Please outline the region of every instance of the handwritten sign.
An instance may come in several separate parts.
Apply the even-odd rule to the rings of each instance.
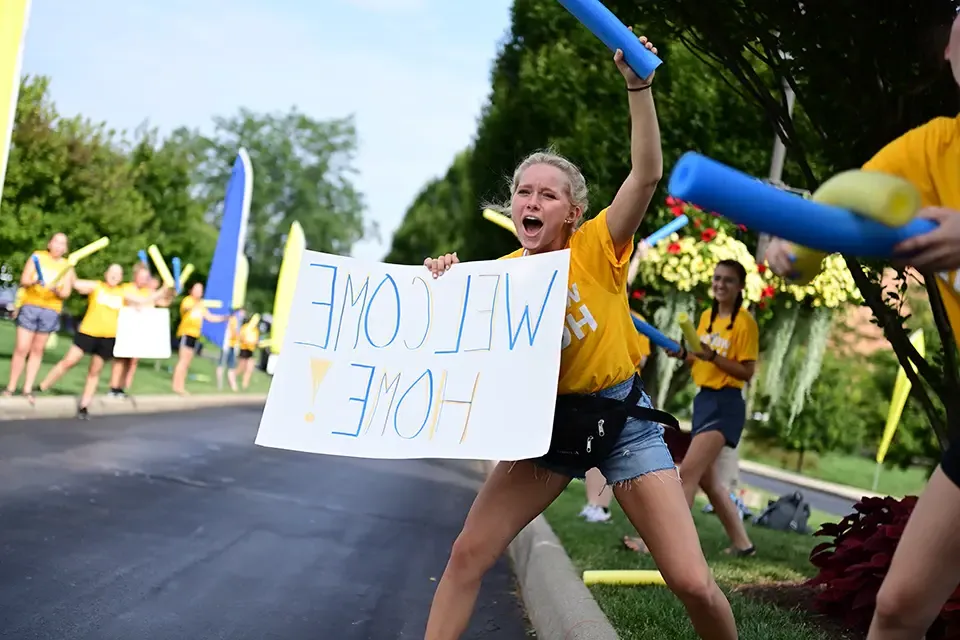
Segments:
[[[543,455],[549,446],[556,395],[566,306],[569,250],[519,259],[458,264],[436,280],[424,266],[397,266],[305,251],[301,262],[288,325],[256,439],[258,445],[316,453],[369,458],[443,458],[517,460]]]
[[[119,310],[117,333],[113,354],[117,358],[135,358],[166,359],[171,356],[170,321],[169,308],[146,308],[124,307]]]

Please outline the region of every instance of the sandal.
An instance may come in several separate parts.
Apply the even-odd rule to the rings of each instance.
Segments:
[[[730,547],[724,550],[723,554],[730,555],[740,558],[741,557],[751,557],[755,555],[757,551],[755,545],[751,545],[748,549],[739,549],[734,547]]]
[[[31,405],[35,405],[36,398],[33,392],[25,392],[24,391],[23,396]]]
[[[622,541],[624,546],[626,549],[637,553],[648,554],[649,551],[642,539],[638,537],[624,536]]]

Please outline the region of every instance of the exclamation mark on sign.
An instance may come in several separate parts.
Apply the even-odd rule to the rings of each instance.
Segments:
[[[332,364],[329,360],[317,359],[311,359],[310,363],[312,383],[312,396],[311,405],[315,401],[318,390]],[[306,422],[313,422],[316,416],[311,412],[306,412],[305,419]]]

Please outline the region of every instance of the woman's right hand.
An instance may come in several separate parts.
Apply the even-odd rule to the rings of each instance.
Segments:
[[[455,264],[459,262],[456,252],[450,254],[446,254],[437,258],[427,258],[424,263],[424,265],[432,274],[435,279],[450,269]]]
[[[767,247],[764,257],[769,266],[774,273],[779,276],[788,279],[796,277],[794,266],[795,257],[793,244],[781,238],[772,238]]]

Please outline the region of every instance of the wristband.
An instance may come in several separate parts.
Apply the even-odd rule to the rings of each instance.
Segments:
[[[627,92],[640,92],[651,88],[653,83],[649,83],[639,87],[633,87],[627,86]]]

